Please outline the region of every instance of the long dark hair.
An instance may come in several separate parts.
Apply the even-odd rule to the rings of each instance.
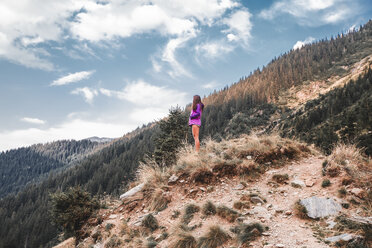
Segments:
[[[194,95],[193,98],[192,109],[195,111],[197,108],[197,104],[200,104],[201,106],[201,110],[203,110],[204,106],[204,105],[201,101],[201,97],[198,95]]]

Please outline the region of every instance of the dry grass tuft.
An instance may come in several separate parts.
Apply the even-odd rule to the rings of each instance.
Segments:
[[[223,205],[217,207],[216,212],[218,216],[227,220],[230,222],[234,222],[239,216],[239,213],[236,211]]]
[[[286,183],[289,179],[289,178],[288,174],[274,174],[272,177],[273,180],[278,183],[282,184]]]
[[[230,239],[230,236],[223,230],[218,226],[215,225],[210,227],[208,232],[205,236],[201,237],[198,241],[198,248],[215,248],[220,247]]]
[[[345,185],[355,182],[356,186],[368,188],[372,187],[372,160],[363,156],[362,154],[362,150],[358,148],[354,145],[348,144],[338,144],[327,158],[327,162],[325,166],[324,171],[330,176],[336,176],[341,175],[348,179],[342,182]]]
[[[300,203],[300,200],[298,200],[295,204],[294,206],[295,214],[296,215],[300,218],[303,219],[307,219],[309,218],[307,214],[308,213],[306,208]]]
[[[181,233],[179,234],[178,234],[176,239],[170,246],[170,248],[195,248],[197,247],[197,243],[195,238],[191,235],[186,233]]]
[[[170,176],[170,172],[168,168],[162,167],[156,164],[155,160],[151,158],[147,158],[146,157],[145,162],[141,163],[137,171],[137,182],[136,184],[144,183],[145,185],[142,191],[146,191],[148,195],[146,196],[150,196],[157,192],[156,189],[160,188],[160,189],[167,185],[168,181],[168,179]]]
[[[197,168],[191,175],[191,180],[198,184],[210,184],[214,181],[215,177],[213,173],[210,169],[211,168],[200,167],[202,168]]]
[[[158,229],[159,227],[159,225],[157,219],[151,214],[147,214],[149,215],[146,215],[142,221],[142,226],[151,231],[152,232]]]
[[[250,203],[247,201],[238,201],[234,202],[233,206],[234,208],[239,210],[244,209],[249,209],[250,207]]]
[[[188,224],[192,219],[194,215],[194,214],[200,211],[200,207],[194,204],[190,204],[185,207],[184,214],[182,220],[182,221],[184,224]]]
[[[237,165],[233,162],[235,161],[223,161],[225,162],[215,164],[213,167],[212,171],[217,174],[218,177],[232,177],[238,174]]]
[[[153,192],[150,199],[149,206],[150,207],[148,207],[150,211],[161,211],[167,208],[168,203],[170,202],[170,198],[169,194],[166,194],[162,189],[158,188],[155,188]]]
[[[245,245],[245,244],[249,244],[249,242],[254,240],[258,237],[261,236],[264,231],[264,227],[259,223],[253,223],[251,224],[240,224],[240,225],[233,228],[232,229],[233,232],[237,234],[237,238],[240,244]]]
[[[178,152],[176,163],[168,167],[159,167],[153,159],[148,157],[140,166],[137,172],[137,180],[134,186],[144,182],[143,194],[151,210],[159,211],[165,208],[170,199],[164,196],[164,190],[168,185],[168,180],[171,175],[185,176],[193,182],[199,184],[208,184],[212,183],[219,177],[233,177],[239,175],[243,177],[257,177],[267,169],[269,165],[280,165],[282,161],[299,157],[311,152],[307,147],[296,141],[281,138],[276,135],[268,135],[258,136],[254,134],[250,135],[243,135],[239,138],[217,142],[211,140],[207,140],[200,153],[196,153],[191,145],[185,144]]]
[[[216,213],[216,206],[210,201],[209,201],[205,203],[202,208],[202,213],[206,216],[215,215]]]

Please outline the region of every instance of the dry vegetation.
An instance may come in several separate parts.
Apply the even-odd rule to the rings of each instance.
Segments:
[[[371,190],[372,182],[372,160],[362,155],[363,154],[362,150],[358,148],[354,145],[348,144],[338,144],[334,149],[327,159],[323,164],[323,170],[325,174],[331,177],[335,177],[337,176],[342,177],[342,185],[351,185],[362,189],[364,193],[360,196],[365,200],[368,207],[372,210],[372,194]],[[341,190],[341,194],[345,195],[346,193]]]
[[[165,207],[169,200],[164,195],[163,189],[167,187],[170,176],[175,175],[180,178],[191,178],[190,183],[202,185],[206,185],[221,178],[239,176],[243,179],[248,179],[260,176],[260,174],[274,166],[279,166],[289,160],[306,156],[313,152],[305,145],[299,142],[288,139],[283,139],[276,135],[264,136],[258,136],[254,134],[249,136],[245,135],[238,139],[226,140],[219,143],[211,140],[207,140],[199,154],[195,153],[192,146],[188,145],[183,146],[178,153],[178,159],[176,163],[169,167],[160,167],[150,158],[140,165],[137,176],[137,181],[135,184],[145,183],[144,193],[148,201],[150,210],[159,210]]]

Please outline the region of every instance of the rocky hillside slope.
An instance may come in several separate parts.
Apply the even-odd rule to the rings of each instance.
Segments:
[[[169,168],[159,168],[150,160],[140,166],[137,179],[132,190],[122,195],[121,200],[107,199],[107,206],[90,219],[80,232],[80,238],[77,242],[77,247],[203,247],[207,248],[220,247],[331,247],[335,245],[346,247],[370,247],[372,226],[371,207],[371,182],[372,176],[371,161],[361,156],[359,150],[351,146],[339,145],[328,158],[313,148],[292,140],[280,138],[276,136],[259,136],[251,135],[218,143],[211,141],[207,142],[199,154],[194,153],[189,145],[180,151],[177,163]],[[56,247],[74,247],[75,240],[71,238]]]

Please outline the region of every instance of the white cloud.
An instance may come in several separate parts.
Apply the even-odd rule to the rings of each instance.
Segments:
[[[248,10],[239,10],[234,12],[231,16],[222,20],[223,23],[226,24],[229,28],[223,31],[223,32],[227,33],[227,39],[230,41],[236,41],[243,42],[244,45],[248,45],[248,43],[251,37],[251,30],[253,26],[250,20],[251,16],[251,15]]]
[[[35,0],[26,0],[14,1],[6,0],[0,2],[0,57],[17,64],[32,68],[36,68],[44,70],[54,70],[54,65],[42,54],[40,54],[40,50],[33,49],[34,46],[44,42],[53,41],[61,41],[64,30],[69,27],[67,19],[71,16],[72,12],[81,9],[81,1],[67,0],[55,0],[51,1]]]
[[[269,20],[272,20],[276,18],[281,15],[286,14],[290,15],[297,19],[300,25],[313,26],[317,26],[327,24],[336,23],[340,21],[345,20],[358,13],[357,1],[351,0],[281,0],[274,3],[271,7],[260,12],[259,17]]]
[[[17,130],[6,132],[0,132],[0,151],[2,151],[19,147],[31,145],[37,143],[42,143],[65,139],[75,139],[77,140],[87,138],[92,136],[109,137],[113,138],[122,136],[124,134],[134,129],[138,125],[134,124],[128,124],[125,122],[108,123],[103,121],[90,121],[79,119],[74,119],[47,129],[34,128]]]
[[[149,84],[141,80],[127,84],[121,91],[116,91],[103,88],[99,89],[100,93],[108,97],[114,97],[118,99],[130,102],[134,106],[131,110],[126,112],[132,121],[140,124],[147,123],[166,116],[168,113],[170,108],[178,106],[184,107],[188,101],[186,93],[176,90]]]
[[[8,0],[0,2],[0,58],[29,67],[53,71],[55,67],[51,62],[46,50],[40,49],[41,45],[50,48],[50,42],[58,42],[63,49],[64,53],[75,59],[86,59],[86,55],[97,58],[96,54],[90,46],[101,47],[122,44],[117,42],[121,39],[143,34],[154,34],[165,37],[166,42],[161,52],[152,57],[153,68],[155,72],[166,72],[172,77],[186,76],[193,77],[176,55],[178,50],[182,48],[192,39],[196,38],[203,27],[221,26],[221,21],[227,13],[233,12],[232,17],[225,19],[223,24],[228,25],[226,37],[229,41],[246,42],[249,37],[249,16],[243,16],[249,14],[237,0],[190,0],[186,1],[180,0],[145,0],[141,1],[135,0],[96,1],[90,0],[56,0],[52,1],[34,0],[26,0],[12,1]],[[78,44],[71,49],[65,49],[63,43],[72,39],[78,40]],[[240,7],[241,11],[234,11]]]
[[[213,89],[217,87],[218,85],[218,83],[214,81],[213,81],[211,82],[210,82],[206,84],[203,85],[203,88],[206,89]]]
[[[91,89],[87,87],[82,87],[84,88],[78,88],[72,91],[71,90],[71,94],[80,95],[82,95],[87,103],[92,104],[93,102],[94,97],[98,95],[98,91],[94,89]]]
[[[191,33],[180,37],[169,40],[162,53],[161,60],[161,61],[165,62],[170,65],[170,70],[167,71],[168,75],[174,78],[180,76],[185,76],[192,77],[191,73],[187,71],[181,63],[179,63],[177,59],[175,54],[177,49],[184,46],[187,41],[196,36],[195,33]],[[159,61],[157,65],[153,63],[154,69],[156,71],[160,71],[162,67],[161,65],[160,67],[160,63]]]
[[[214,41],[201,44],[196,46],[195,49],[198,54],[202,54],[204,56],[208,58],[216,58],[221,56],[222,55],[229,53],[233,50],[234,50],[234,46],[228,44],[222,40],[218,40],[220,41]]]
[[[137,106],[162,108],[168,110],[171,106],[175,107],[177,105],[181,106],[185,105],[187,101],[186,97],[186,93],[164,87],[157,86],[149,84],[141,80],[127,84],[122,91],[115,91],[101,88],[99,92],[106,96],[111,97],[115,97],[132,103]]]
[[[314,40],[315,42],[315,38],[311,37],[306,38],[304,41],[297,41],[293,47],[294,51],[295,49],[299,49],[302,48],[305,44],[309,44],[313,42]]]
[[[53,86],[57,86],[69,84],[73,83],[86,79],[87,79],[96,71],[80,71],[82,72],[71,73],[58,79],[53,81],[50,85]]]
[[[43,120],[36,118],[25,117],[21,119],[21,121],[33,124],[43,124],[47,123]]]

